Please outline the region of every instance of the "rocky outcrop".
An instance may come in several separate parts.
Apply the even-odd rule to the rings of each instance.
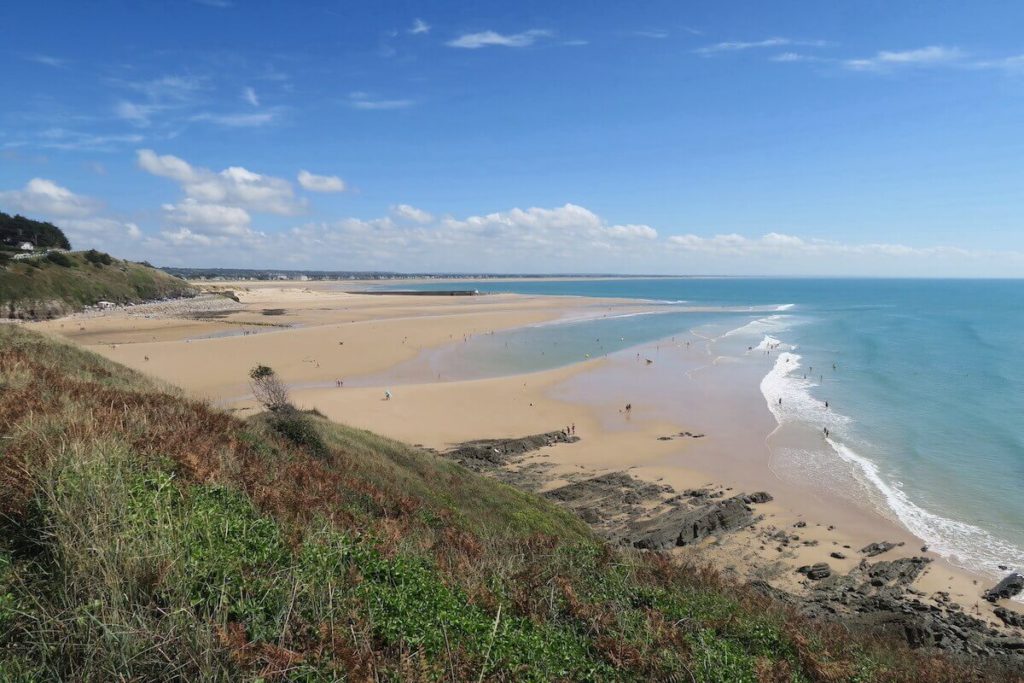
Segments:
[[[741,496],[741,499],[748,504],[761,504],[769,502],[773,500],[773,498],[769,493],[762,491]]]
[[[1009,575],[1002,580],[995,586],[986,591],[983,596],[987,600],[991,602],[995,602],[1002,599],[1009,599],[1021,593],[1024,589],[1024,575],[1014,572]]]
[[[662,550],[677,546],[692,545],[711,535],[734,531],[750,525],[755,521],[752,511],[740,495],[689,510],[681,508],[673,509],[654,518],[636,525],[632,529],[634,547],[651,550]]]
[[[613,542],[648,550],[667,550],[742,529],[760,520],[751,505],[771,501],[768,492],[741,494],[726,498],[720,488],[687,489],[676,493],[670,486],[638,479],[627,472],[597,473],[581,471],[556,475],[568,483],[547,490],[553,478],[543,455],[533,454],[538,448],[578,440],[559,431],[517,439],[485,440],[462,444],[445,454],[472,469],[487,473],[517,487],[542,493],[546,498],[575,512],[596,531]],[[1003,659],[1010,668],[1024,667],[1024,640],[1000,631],[968,614],[945,594],[937,594],[927,603],[913,585],[932,560],[924,557],[911,557],[875,562],[863,560],[847,574],[837,574],[826,561],[800,567],[798,571],[806,577],[806,592],[787,593],[760,579],[750,583],[751,588],[810,617],[844,624],[846,628],[878,634],[883,633],[905,640],[911,647],[931,647],[961,656]],[[762,538],[783,547],[803,542],[790,530],[768,528]],[[864,547],[860,552],[869,558],[880,555],[901,544],[880,541]],[[995,613],[1008,627],[1021,628],[1022,615],[1002,608]],[[1018,584],[1013,574],[992,590],[1001,595]],[[837,550],[830,552],[835,559],[846,559],[844,553]],[[797,522],[797,530],[807,523]]]
[[[1004,607],[997,607],[994,611],[995,616],[1001,620],[1006,626],[1024,629],[1024,614],[1012,611]]]
[[[832,574],[831,569],[828,563],[822,562],[811,565],[800,566],[796,571],[801,574],[805,575],[810,580],[814,580],[815,581],[827,578]]]
[[[893,543],[884,541],[869,544],[860,550],[860,553],[868,557],[873,557],[889,551],[890,550],[903,544],[901,543]]]
[[[449,451],[444,455],[477,472],[486,471],[507,464],[511,459],[556,443],[570,443],[579,441],[579,437],[566,435],[562,430],[546,433],[510,439],[478,440],[464,443]]]

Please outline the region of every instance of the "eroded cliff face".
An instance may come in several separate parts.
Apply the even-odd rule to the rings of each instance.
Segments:
[[[74,313],[76,309],[66,302],[56,299],[50,300],[23,300],[0,303],[0,318],[24,320],[43,320],[56,318]]]

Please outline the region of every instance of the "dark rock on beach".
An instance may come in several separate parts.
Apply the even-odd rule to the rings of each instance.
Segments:
[[[742,496],[743,501],[748,504],[761,504],[769,502],[773,500],[773,498],[769,493],[762,491]]]
[[[558,443],[571,443],[579,441],[579,437],[566,435],[562,430],[547,433],[512,439],[480,440],[463,443],[446,453],[447,457],[451,458],[473,471],[486,471],[505,464],[514,457]]]
[[[812,565],[808,565],[800,567],[796,571],[804,575],[811,580],[819,580],[827,578],[831,575],[831,567],[826,563],[822,562]]]
[[[676,492],[669,486],[639,479],[626,472],[595,473],[583,470],[556,475],[564,484],[547,491],[553,477],[550,464],[533,452],[548,446],[579,441],[559,431],[513,439],[482,440],[461,444],[444,454],[473,470],[488,474],[514,486],[537,492],[572,511],[608,540],[646,550],[664,550],[696,544],[711,536],[717,537],[751,526],[761,519],[751,506],[772,500],[765,491],[725,497],[721,488],[702,488]],[[863,560],[847,574],[836,573],[826,561],[804,566],[797,570],[807,578],[805,592],[791,593],[775,588],[762,578],[752,582],[749,587],[814,619],[835,622],[850,630],[900,638],[913,647],[935,648],[958,656],[1005,661],[1011,670],[1024,669],[1024,639],[999,630],[968,614],[945,593],[935,593],[930,600],[912,585],[932,561],[924,556],[874,562]],[[1024,577],[1014,572],[985,594],[992,601],[1011,597],[1024,590]],[[788,530],[769,527],[761,535],[781,552],[801,541]],[[994,614],[1010,629],[1024,628],[1024,615],[1001,607]],[[872,558],[903,544],[877,542],[861,548],[861,555]],[[837,550],[830,554],[835,559],[846,559],[846,554]]]
[[[889,551],[890,550],[902,544],[887,542],[883,541],[869,544],[860,550],[860,553],[865,555],[868,557],[873,557]]]
[[[697,543],[710,535],[738,530],[752,524],[755,520],[751,510],[744,501],[743,497],[737,496],[705,505],[695,509],[676,508],[633,526],[632,531],[634,538],[633,545],[638,548],[652,550],[660,550]]]
[[[1024,575],[1014,572],[1009,575],[1002,580],[995,586],[986,591],[983,597],[990,602],[995,602],[999,600],[1011,598],[1021,593],[1024,589]]]
[[[997,607],[994,611],[995,616],[1001,620],[1006,626],[1024,629],[1024,614],[1012,611],[1004,607]]]

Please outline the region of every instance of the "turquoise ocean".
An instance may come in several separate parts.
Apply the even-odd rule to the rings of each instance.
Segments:
[[[581,353],[604,354],[700,329],[710,336],[749,348],[776,345],[775,364],[760,383],[766,402],[779,424],[802,425],[819,433],[827,425],[831,435],[810,457],[808,471],[854,470],[873,501],[941,554],[967,569],[998,575],[1000,565],[1024,567],[1024,281],[975,280],[713,278],[685,279],[654,278],[436,282],[417,285],[417,289],[473,288],[483,292],[639,299],[651,304],[652,314],[615,314],[582,320],[568,320],[501,333],[460,350],[463,365],[470,374],[525,372],[579,361]]]

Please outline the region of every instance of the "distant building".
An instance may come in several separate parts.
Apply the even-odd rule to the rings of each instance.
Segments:
[[[23,242],[19,245],[19,249],[23,251],[33,251],[34,247],[33,243],[25,241],[27,242]]]

